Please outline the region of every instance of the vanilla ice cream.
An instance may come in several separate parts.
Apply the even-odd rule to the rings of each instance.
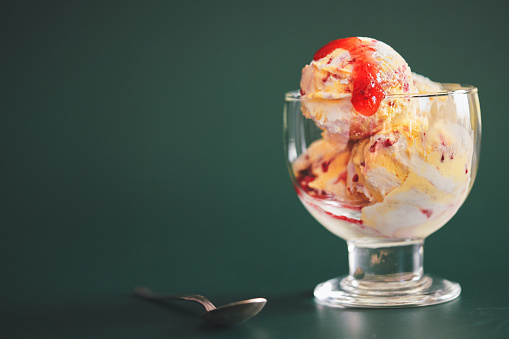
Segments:
[[[412,72],[405,60],[388,45],[370,38],[348,38],[333,41],[319,50],[310,64],[303,68],[301,82],[301,108],[305,117],[311,119],[322,131],[322,137],[311,144],[292,165],[299,197],[313,216],[334,233],[346,239],[362,237],[403,238],[422,238],[437,230],[451,218],[466,198],[469,188],[473,149],[473,133],[468,120],[468,107],[460,99],[436,94],[446,91],[442,85]]]
[[[301,84],[302,108],[305,116],[314,120],[319,127],[327,130],[332,133],[347,133],[351,139],[360,139],[399,123],[400,118],[405,116],[406,102],[402,101],[393,102],[384,100],[386,94],[407,94],[416,92],[413,81],[413,75],[408,65],[400,55],[385,43],[369,38],[354,38],[335,40],[321,48],[315,55],[313,61],[302,70]]]

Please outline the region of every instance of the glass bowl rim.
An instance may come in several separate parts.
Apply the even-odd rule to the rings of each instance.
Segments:
[[[466,85],[451,83],[440,83],[444,87],[443,91],[421,93],[401,94],[390,94],[385,96],[384,100],[391,99],[402,99],[421,98],[440,97],[453,95],[466,94],[474,94],[478,91],[477,87],[470,85]],[[285,101],[301,101],[302,97],[299,90],[295,90],[285,93]],[[331,101],[340,100],[351,97],[351,94],[346,94],[340,98],[329,99],[315,98],[314,99]]]

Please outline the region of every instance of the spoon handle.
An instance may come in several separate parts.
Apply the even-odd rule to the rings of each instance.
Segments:
[[[169,299],[172,300],[187,300],[197,302],[204,306],[207,311],[211,311],[217,309],[208,299],[203,296],[199,295],[166,295],[154,293],[148,289],[144,287],[140,287],[135,290],[135,294],[146,299],[158,301]]]

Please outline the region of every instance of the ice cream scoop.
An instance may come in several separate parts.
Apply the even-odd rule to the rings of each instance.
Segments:
[[[398,122],[406,110],[405,102],[383,101],[388,94],[398,94],[413,93],[417,91],[414,86],[412,73],[406,61],[393,49],[388,45],[375,39],[351,37],[332,41],[324,46],[314,54],[313,61],[302,70],[301,84],[302,108],[306,117],[312,118],[319,127],[337,134],[346,134],[352,139],[360,139],[386,129],[386,122],[392,125]]]

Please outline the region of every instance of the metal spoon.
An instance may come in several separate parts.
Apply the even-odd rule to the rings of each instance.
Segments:
[[[135,289],[135,294],[140,297],[155,301],[160,301],[168,299],[173,300],[187,300],[197,302],[205,306],[206,312],[200,315],[203,320],[209,323],[223,325],[230,325],[247,320],[259,313],[265,305],[267,301],[265,298],[256,298],[230,303],[222,306],[216,307],[206,298],[200,295],[165,295],[153,293],[149,289],[142,287]]]

